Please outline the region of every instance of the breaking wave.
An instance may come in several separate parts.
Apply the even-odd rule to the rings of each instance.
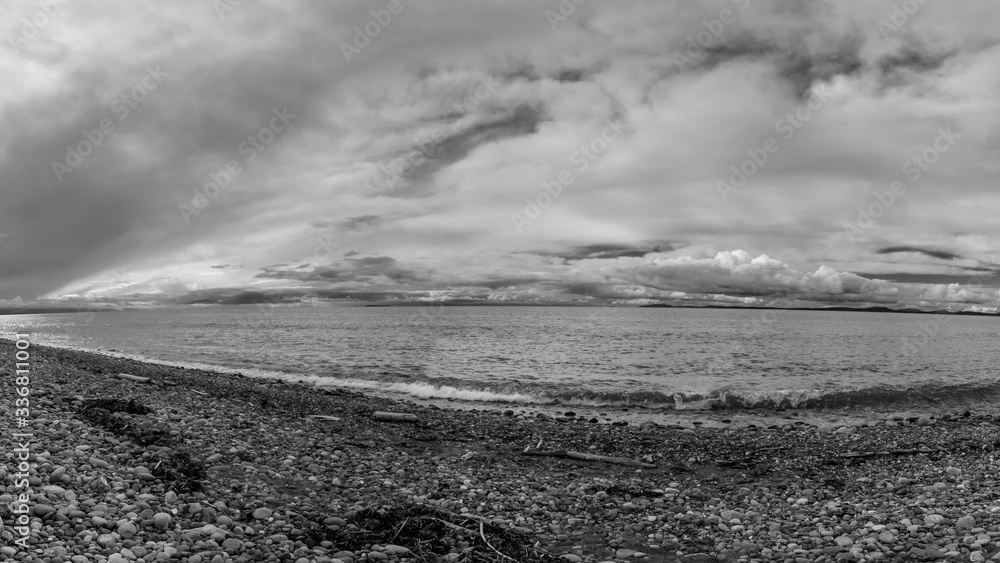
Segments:
[[[327,380],[321,384],[332,386],[404,395],[422,399],[448,399],[465,402],[486,403],[554,405],[620,408],[637,408],[671,410],[784,409],[810,409],[886,407],[896,408],[908,405],[942,405],[972,400],[1000,399],[1000,383],[953,385],[931,384],[904,388],[884,386],[826,391],[810,390],[751,390],[727,388],[703,393],[669,393],[655,390],[632,392],[606,391],[557,391],[474,388],[418,382],[384,382],[360,379]]]

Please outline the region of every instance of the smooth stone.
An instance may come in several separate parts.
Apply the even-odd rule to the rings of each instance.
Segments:
[[[271,509],[264,507],[262,507],[255,510],[253,514],[253,518],[260,520],[266,519],[271,517],[273,513]]]
[[[160,512],[154,515],[153,518],[154,524],[158,529],[163,530],[167,528],[170,524],[172,520],[172,516],[169,514]]]
[[[34,516],[43,517],[49,514],[56,513],[56,508],[50,505],[40,504],[35,504],[31,509],[31,511]]]

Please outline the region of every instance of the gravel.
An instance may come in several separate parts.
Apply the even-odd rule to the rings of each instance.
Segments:
[[[544,417],[517,415],[501,407],[476,410],[442,409],[335,390],[148,364],[118,358],[32,346],[31,538],[29,550],[12,545],[16,460],[10,448],[3,451],[0,559],[49,562],[120,561],[250,562],[483,561],[839,561],[1000,560],[1000,490],[995,469],[999,418],[986,404],[975,412],[938,412],[910,417],[866,411],[868,422],[842,431],[813,423],[796,411],[770,411],[766,417],[785,421],[767,426],[615,425],[568,413]],[[562,458],[519,455],[527,446],[622,457],[657,465],[647,469]],[[7,436],[23,430],[13,426],[14,392],[10,383],[1,386],[0,419]],[[372,421],[375,411],[415,413],[417,423]],[[0,342],[0,366],[14,366],[13,345]],[[115,378],[118,372],[150,377],[150,385]]]

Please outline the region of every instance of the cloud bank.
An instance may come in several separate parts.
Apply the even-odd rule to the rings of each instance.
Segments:
[[[890,0],[803,3],[781,0],[585,3],[571,10],[557,2],[259,2],[218,10],[213,3],[139,1],[123,7],[70,1],[42,19],[38,3],[14,2],[1,19],[0,80],[12,86],[0,92],[0,299],[95,299],[104,301],[219,302],[260,299],[441,300],[542,303],[629,303],[838,304],[985,310],[995,307],[1000,200],[994,189],[998,143],[1000,34],[994,26],[1000,7],[986,0],[950,4],[927,2],[906,14]]]

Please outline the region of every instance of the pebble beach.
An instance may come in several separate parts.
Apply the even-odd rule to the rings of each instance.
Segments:
[[[1000,561],[1000,484],[995,457],[1000,446],[1000,409],[993,407],[874,413],[851,417],[841,412],[743,411],[734,416],[691,413],[663,416],[594,418],[571,412],[515,412],[501,406],[459,410],[363,395],[349,391],[138,362],[134,360],[33,345],[30,350],[30,420],[25,428],[15,425],[14,342],[1,341],[0,362],[7,376],[0,390],[0,422],[5,434],[0,560],[64,562],[180,561],[194,563],[269,561],[308,563],[515,561],[628,562],[785,561]],[[28,487],[19,486],[16,433],[30,433]],[[28,546],[18,545],[18,498],[28,494]],[[406,420],[376,420],[378,412],[411,414]],[[824,419],[852,419],[852,424],[819,424]]]

